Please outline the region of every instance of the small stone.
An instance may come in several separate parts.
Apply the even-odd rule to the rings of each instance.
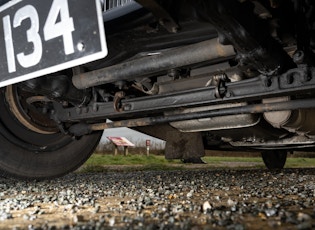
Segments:
[[[275,209],[266,209],[265,212],[266,216],[269,217],[274,216],[277,212],[277,210]]]
[[[202,212],[205,213],[209,212],[212,208],[211,204],[207,201],[203,203],[202,208]]]
[[[34,215],[31,215],[29,219],[31,221],[33,221],[38,218]]]
[[[258,216],[263,220],[266,220],[267,218],[265,214],[260,212],[259,214],[258,212]]]
[[[188,193],[187,193],[186,197],[187,195],[187,198],[192,198],[193,196],[194,191],[192,190]]]
[[[4,220],[13,219],[13,218],[12,214],[8,212],[5,212],[0,215],[0,220]]]
[[[115,217],[113,217],[109,219],[109,226],[112,227],[115,225]]]
[[[83,222],[84,220],[84,216],[80,215],[75,215],[73,218],[73,222],[76,224],[80,222]]]
[[[298,213],[297,218],[298,221],[302,222],[306,221],[310,221],[312,219],[311,216],[307,215],[309,214],[301,213],[302,212]]]
[[[227,202],[227,205],[230,207],[234,206],[238,203],[229,198]]]
[[[30,216],[26,214],[24,214],[23,217],[24,220],[29,220],[30,218]]]
[[[99,212],[101,208],[100,205],[98,205],[94,208],[93,213],[98,213]]]

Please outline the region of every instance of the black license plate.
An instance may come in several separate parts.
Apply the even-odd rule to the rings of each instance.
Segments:
[[[107,56],[107,50],[101,6],[99,0],[14,0],[0,7],[0,87],[19,82],[87,63]]]

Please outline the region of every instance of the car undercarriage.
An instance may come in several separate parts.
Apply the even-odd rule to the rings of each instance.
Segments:
[[[309,151],[315,146],[315,70],[314,66],[315,30],[315,2],[307,0],[210,0],[186,1],[138,0],[134,1],[102,1],[103,14],[108,50],[106,58],[1,88],[1,97],[0,133],[5,137],[2,144],[8,146],[1,154],[4,160],[0,167],[4,174],[25,178],[48,178],[62,175],[80,166],[93,151],[104,129],[119,127],[129,127],[167,141],[165,153],[167,159],[202,157],[205,149],[231,150],[235,149],[261,151],[266,166],[271,169],[282,168],[286,160],[287,152],[302,149]],[[13,160],[5,159],[11,148],[20,149],[34,153],[32,157],[24,153],[18,154]],[[66,156],[69,151],[78,151],[77,156]],[[29,160],[33,163],[23,165]],[[62,166],[57,165],[62,161]]]

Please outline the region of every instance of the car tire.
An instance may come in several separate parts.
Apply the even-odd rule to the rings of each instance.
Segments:
[[[54,127],[53,122],[50,118],[49,114],[46,115],[35,111],[41,103],[38,101],[36,107],[33,112],[23,106],[27,97],[18,87],[12,86],[0,89],[0,175],[24,179],[45,179],[58,177],[66,174],[78,168],[88,159],[95,149],[102,135],[102,132],[96,132],[89,135],[82,136],[80,139],[76,139],[59,131],[58,127]]]
[[[287,156],[287,151],[283,150],[272,150],[268,151],[265,151],[261,152],[262,158],[265,165],[269,170],[272,170],[283,169],[286,162]]]

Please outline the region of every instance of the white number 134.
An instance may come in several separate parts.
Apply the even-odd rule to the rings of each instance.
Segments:
[[[8,66],[8,72],[11,73],[16,71],[16,58],[20,65],[25,68],[31,67],[36,65],[40,62],[43,52],[43,46],[41,38],[39,34],[39,29],[40,25],[39,18],[36,8],[31,5],[26,5],[18,10],[15,14],[13,20],[13,28],[19,27],[25,19],[29,19],[31,23],[30,28],[26,32],[28,43],[32,43],[33,47],[33,51],[27,54],[23,52],[17,54],[15,60],[15,53],[12,34],[11,17],[8,15],[3,18],[3,26],[5,37],[4,36]],[[44,39],[47,41],[62,36],[65,54],[68,55],[74,53],[74,49],[72,33],[75,30],[73,20],[69,13],[68,2],[67,0],[53,0],[52,5],[43,29]],[[58,16],[60,17],[58,22]]]

